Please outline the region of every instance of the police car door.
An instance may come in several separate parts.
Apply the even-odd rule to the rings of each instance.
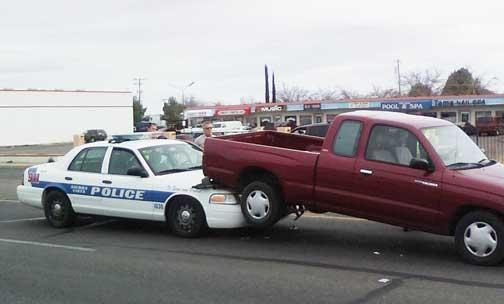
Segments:
[[[105,214],[111,216],[144,219],[152,219],[152,216],[155,202],[150,199],[153,193],[158,192],[153,189],[152,180],[147,176],[140,176],[142,172],[148,175],[144,166],[133,151],[125,148],[114,147],[110,155],[109,161],[105,165],[107,166],[101,190],[104,203]],[[139,175],[127,175],[132,173],[132,168]]]
[[[92,147],[81,150],[72,161],[64,175],[64,187],[65,191],[69,197],[75,212],[103,215],[102,204],[102,199],[99,192],[95,189],[99,189],[102,177],[103,162],[107,151],[107,147]]]

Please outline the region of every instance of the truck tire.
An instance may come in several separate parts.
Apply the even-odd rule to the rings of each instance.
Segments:
[[[192,199],[186,198],[180,198],[182,199],[177,199],[170,204],[167,216],[168,225],[171,231],[179,237],[194,238],[203,234],[207,228],[206,217],[203,209],[200,204]]]
[[[241,194],[241,206],[242,212],[249,224],[253,227],[261,229],[271,227],[283,216],[284,204],[276,188],[269,184],[261,181],[256,181],[247,185],[243,190]]]
[[[47,196],[44,202],[44,213],[47,220],[50,225],[56,228],[63,228],[71,226],[75,221],[76,215],[67,196],[63,193],[59,191],[51,191]]]
[[[457,224],[455,232],[455,244],[457,251],[462,258],[469,263],[482,266],[489,266],[499,264],[504,258],[504,223],[501,217],[486,211],[475,211],[467,214],[461,218]]]

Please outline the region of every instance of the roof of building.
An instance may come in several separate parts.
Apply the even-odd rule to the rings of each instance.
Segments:
[[[71,90],[57,89],[46,89],[28,88],[24,89],[4,88],[0,88],[0,92],[47,92],[68,93],[131,93],[130,91],[126,91],[104,90],[87,90],[75,89]]]

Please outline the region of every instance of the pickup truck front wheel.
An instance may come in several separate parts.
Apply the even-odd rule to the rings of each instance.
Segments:
[[[257,228],[267,228],[272,226],[280,219],[283,203],[281,200],[277,190],[267,183],[256,181],[246,186],[242,192],[241,199],[241,209],[248,223]]]
[[[472,264],[484,266],[489,266],[499,264],[504,258],[504,222],[500,217],[492,213],[484,211],[476,211],[466,214],[458,223],[455,232],[455,244],[458,252],[464,260]]]

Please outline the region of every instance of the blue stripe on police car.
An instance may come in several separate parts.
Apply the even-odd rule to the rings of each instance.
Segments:
[[[69,194],[117,199],[135,200],[139,201],[158,202],[164,203],[174,192],[137,189],[107,187],[61,183],[56,183],[41,181],[36,184],[32,184],[33,187],[43,188],[52,187],[58,188]]]

